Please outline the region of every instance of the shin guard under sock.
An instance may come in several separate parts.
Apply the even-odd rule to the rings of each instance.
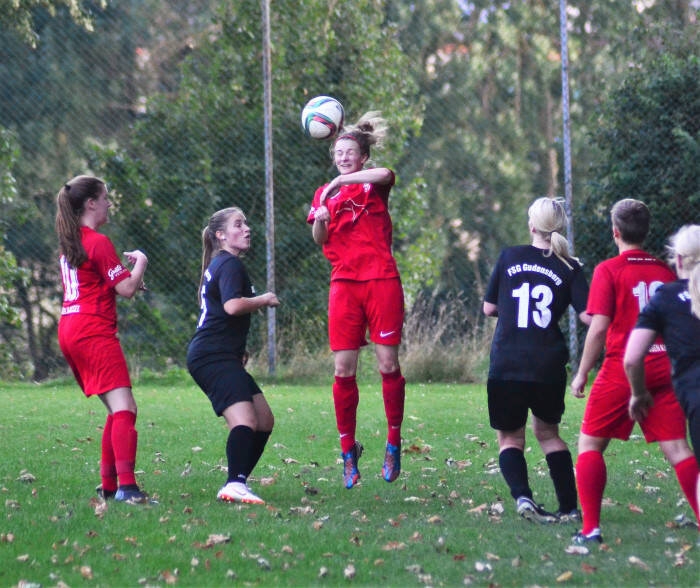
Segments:
[[[532,499],[532,492],[529,486],[527,464],[522,450],[510,447],[503,450],[499,455],[499,465],[503,476],[510,489],[511,496],[517,500],[521,495]]]
[[[401,446],[401,427],[404,413],[405,395],[405,380],[400,370],[390,373],[381,373],[382,381],[382,389],[385,413],[387,421],[387,442],[397,447]]]
[[[113,413],[112,430],[111,438],[115,459],[115,467],[118,478],[119,486],[136,485],[136,481],[134,472],[138,437],[135,427],[136,418],[136,414],[126,410]]]
[[[250,463],[249,466],[249,471],[252,472],[257,464],[263,453],[267,442],[272,432],[260,431],[255,431],[253,435],[253,440]]]
[[[685,496],[696,517],[696,522],[700,523],[700,515],[698,511],[698,507],[697,488],[699,472],[698,464],[694,455],[676,464],[674,468],[678,481]]]
[[[555,490],[559,505],[559,512],[567,514],[576,510],[578,505],[576,485],[572,457],[569,449],[556,451],[546,455],[546,460],[548,465],[549,471]]]
[[[583,518],[582,534],[588,534],[600,526],[600,516],[604,491],[607,480],[607,471],[602,452],[590,450],[579,454],[576,465],[576,477]]]
[[[357,408],[359,403],[359,391],[355,376],[344,377],[336,376],[333,388],[333,396],[337,427],[340,436],[341,452],[346,453],[354,447],[355,443],[356,421]]]
[[[112,432],[113,416],[108,413],[104,426],[101,443],[101,449],[100,472],[102,489],[106,492],[112,492],[116,491],[118,487],[117,472],[115,462],[115,457],[112,442]]]
[[[251,470],[250,465],[254,442],[254,432],[250,427],[243,425],[239,425],[231,429],[227,440],[226,451],[228,466],[228,482],[239,482],[246,483]]]

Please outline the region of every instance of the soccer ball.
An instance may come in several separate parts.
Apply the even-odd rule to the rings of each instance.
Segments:
[[[342,104],[337,100],[328,96],[317,96],[308,101],[302,110],[301,119],[302,127],[306,136],[320,140],[332,138],[339,132],[343,125],[344,119],[344,110]]]

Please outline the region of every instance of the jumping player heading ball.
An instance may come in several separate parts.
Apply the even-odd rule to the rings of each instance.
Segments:
[[[364,168],[370,157],[370,147],[380,144],[385,135],[386,124],[377,112],[367,112],[354,126],[343,128],[332,146],[333,159],[339,175],[316,190],[307,220],[311,224],[314,241],[323,247],[324,254],[331,264],[328,320],[330,347],[334,354],[335,376],[333,395],[344,469],[344,486],[350,489],[361,479],[357,464],[364,448],[355,438],[359,392],[356,380],[359,351],[366,343],[367,329],[373,343],[382,381],[382,389],[388,431],[382,475],[387,482],[392,482],[400,475],[401,426],[404,412],[405,382],[401,372],[398,355],[404,317],[404,296],[399,274],[392,252],[392,223],[388,208],[389,194],[395,180],[394,172],[387,168]]]

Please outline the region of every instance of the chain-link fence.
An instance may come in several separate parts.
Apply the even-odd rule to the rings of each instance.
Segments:
[[[477,375],[488,350],[488,328],[481,317],[481,298],[491,268],[501,247],[527,241],[526,209],[535,196],[563,194],[559,14],[530,1],[503,7],[491,3],[358,1],[341,5],[319,0],[271,4],[272,169],[265,167],[261,11],[258,3],[129,1],[93,7],[93,33],[75,24],[67,14],[36,11],[37,48],[30,47],[11,29],[0,30],[0,166],[1,233],[0,266],[0,376],[42,379],[66,371],[55,339],[61,296],[54,229],[55,195],[63,182],[80,173],[95,173],[108,182],[115,205],[107,232],[120,252],[139,247],[150,257],[146,278],[149,292],[134,301],[120,301],[120,333],[132,367],[160,369],[183,365],[186,345],[196,322],[202,228],[213,211],[233,204],[243,208],[253,229],[253,246],[245,260],[258,292],[267,288],[267,267],[274,260],[274,288],[283,303],[275,312],[277,366],[316,369],[312,358],[327,354],[326,313],[329,268],[305,221],[314,189],[334,176],[327,144],[303,137],[299,121],[301,107],[311,96],[328,93],[343,101],[349,123],[371,108],[381,110],[390,125],[389,143],[372,154],[375,162],[396,169],[398,181],[392,192],[395,249],[408,297],[405,353],[420,370],[414,377],[469,379]],[[597,262],[614,253],[608,222],[609,206],[627,195],[647,201],[655,216],[648,248],[659,254],[668,235],[684,223],[700,221],[699,155],[700,103],[696,30],[697,5],[648,7],[589,1],[569,11],[570,69],[575,245],[589,272]],[[258,316],[250,347],[266,358],[267,316]],[[266,209],[274,200],[274,220],[266,229]],[[266,173],[272,172],[274,193],[266,192]]]

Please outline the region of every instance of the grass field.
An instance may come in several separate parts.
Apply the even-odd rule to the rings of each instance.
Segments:
[[[699,586],[700,554],[697,529],[676,526],[673,518],[680,513],[693,514],[683,500],[674,476],[655,445],[649,447],[638,437],[625,444],[613,443],[607,452],[609,480],[603,513],[604,548],[582,556],[565,552],[575,526],[537,526],[518,518],[497,467],[497,447],[487,421],[484,387],[460,385],[409,385],[404,428],[403,474],[391,485],[380,479],[385,433],[378,378],[362,384],[358,437],[365,446],[361,485],[349,491],[343,488],[329,386],[263,386],[278,421],[269,446],[250,483],[268,503],[264,506],[218,504],[214,496],[226,477],[222,470],[226,435],[223,422],[215,418],[205,397],[183,374],[173,374],[161,379],[144,377],[134,386],[139,406],[138,482],[160,502],[155,506],[135,507],[109,502],[105,512],[94,498],[104,411],[98,400],[85,400],[73,382],[1,385],[0,485],[5,515],[0,525],[0,586],[275,586],[414,586],[548,586],[561,585],[622,586]],[[527,455],[536,500],[555,510],[554,494],[542,455],[535,443]],[[564,438],[574,447],[584,402],[570,398],[562,429]]]

